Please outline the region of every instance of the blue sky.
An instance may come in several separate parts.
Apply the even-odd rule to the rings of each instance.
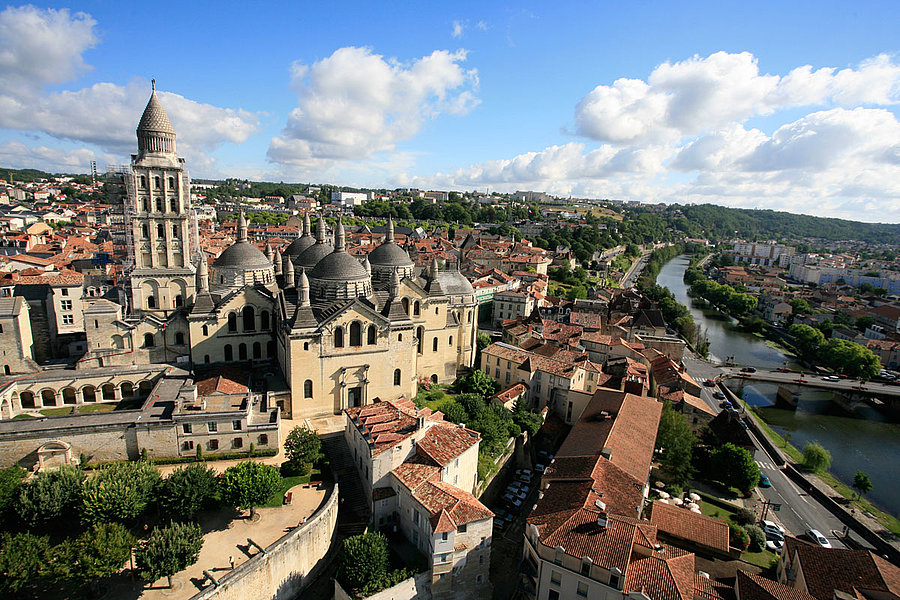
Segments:
[[[487,190],[537,189],[565,195],[771,208],[870,221],[900,221],[900,63],[896,33],[898,2],[620,3],[291,3],[279,8],[266,3],[86,3],[10,5],[0,12],[0,165],[83,172],[92,158],[101,165],[125,162],[135,146],[134,130],[154,76],[178,135],[179,147],[194,177],[238,177],[385,187],[414,186],[432,189]]]

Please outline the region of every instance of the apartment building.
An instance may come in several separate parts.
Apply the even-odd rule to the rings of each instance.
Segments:
[[[783,267],[788,265],[790,258],[795,252],[795,248],[781,244],[769,243],[750,243],[738,241],[734,243],[732,251],[732,258],[737,262],[742,262],[751,264],[768,266],[779,265]]]

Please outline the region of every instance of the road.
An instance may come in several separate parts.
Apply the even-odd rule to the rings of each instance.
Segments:
[[[868,394],[886,396],[900,396],[900,385],[895,385],[870,381],[863,384],[857,379],[840,379],[836,381],[826,381],[823,376],[808,373],[786,372],[771,370],[758,369],[753,373],[741,372],[739,368],[725,368],[721,370],[725,377],[738,377],[750,380],[790,384],[849,392],[863,391]]]
[[[651,254],[653,250],[647,250],[649,251],[644,251],[639,259],[635,260],[631,267],[623,277],[620,283],[621,287],[625,289],[629,289],[633,287],[636,281],[649,259],[649,254]]]
[[[782,505],[779,512],[770,511],[767,519],[779,521],[790,535],[802,536],[807,529],[816,528],[829,539],[834,547],[845,547],[836,537],[832,531],[843,531],[843,525],[838,519],[802,490],[777,467],[774,460],[768,456],[760,442],[751,434],[757,449],[755,457],[761,472],[767,476],[772,484],[772,488],[757,488],[763,497],[770,502]],[[684,361],[687,372],[699,382],[716,377],[730,370],[717,367],[686,352]],[[720,410],[719,405],[720,401],[713,397],[713,393],[717,388],[704,386],[700,396],[717,414]]]

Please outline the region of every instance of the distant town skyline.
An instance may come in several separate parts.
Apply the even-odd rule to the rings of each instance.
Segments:
[[[560,195],[766,208],[873,222],[900,222],[900,65],[895,30],[900,11],[896,3],[730,3],[554,4],[529,3],[398,6],[363,3],[293,5],[276,8],[236,3],[155,3],[120,6],[92,1],[70,5],[39,2],[0,9],[0,166],[86,173],[92,159],[101,166],[127,163],[134,148],[134,131],[154,77],[193,177],[332,183],[347,186],[509,191],[531,189]]]

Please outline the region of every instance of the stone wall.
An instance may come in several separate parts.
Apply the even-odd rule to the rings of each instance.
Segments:
[[[324,567],[326,555],[331,545],[336,528],[338,508],[338,486],[336,483],[328,494],[322,506],[304,525],[296,527],[258,554],[232,571],[228,571],[218,582],[195,595],[190,600],[241,600],[252,598],[271,600],[290,600],[299,596],[308,581],[312,581],[319,570]]]

